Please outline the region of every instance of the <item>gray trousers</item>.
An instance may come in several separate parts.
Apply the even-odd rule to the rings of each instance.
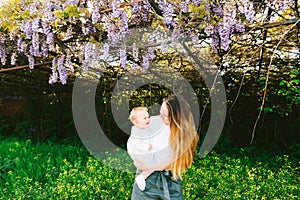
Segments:
[[[182,200],[182,184],[181,180],[173,180],[170,171],[154,171],[146,180],[146,187],[144,191],[141,191],[135,181],[133,186],[131,200]]]

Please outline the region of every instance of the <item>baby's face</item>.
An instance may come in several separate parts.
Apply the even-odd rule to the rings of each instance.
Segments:
[[[140,128],[144,128],[148,126],[150,124],[150,120],[148,112],[143,110],[140,110],[136,112],[136,118],[134,122],[134,125]]]

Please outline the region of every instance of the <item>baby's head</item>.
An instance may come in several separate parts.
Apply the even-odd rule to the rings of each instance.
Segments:
[[[150,124],[150,120],[148,110],[146,107],[136,107],[135,109],[134,107],[130,113],[129,119],[136,127],[144,129],[145,128]]]

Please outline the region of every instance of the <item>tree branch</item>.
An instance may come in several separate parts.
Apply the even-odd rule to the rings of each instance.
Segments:
[[[262,46],[260,56],[259,67],[258,74],[258,78],[259,80],[261,70],[263,57],[264,55],[265,47],[265,43],[267,36],[268,31],[269,30],[265,29],[264,28],[263,39],[264,44]],[[271,16],[272,12],[272,8],[271,10],[269,7],[267,16],[269,16]],[[270,18],[268,17],[267,19],[269,22]]]
[[[300,18],[293,18],[295,19],[291,19],[283,21],[276,22],[266,23],[260,26],[258,26],[254,24],[252,25],[254,26],[250,26],[246,27],[246,30],[251,31],[249,30],[254,31],[262,29],[266,29],[273,28],[283,25],[289,25],[294,24],[299,22]],[[255,26],[257,27],[254,27]]]
[[[159,16],[163,16],[163,14],[161,10],[159,9],[158,4],[153,1],[154,0],[149,0],[149,2],[152,7]]]
[[[15,70],[20,69],[28,68],[30,66],[28,65],[22,65],[24,66],[19,66],[8,68],[0,69],[0,73],[3,72]],[[34,64],[34,66],[39,66],[48,65],[52,63],[53,62],[44,62],[46,63],[42,63]]]
[[[270,75],[270,67],[273,61],[274,56],[277,49],[281,42],[288,33],[288,32],[294,28],[294,26],[298,26],[297,25],[300,21],[300,20],[299,20],[283,34],[280,40],[276,46],[275,45],[273,53],[270,59],[270,64],[269,64],[267,73],[266,77],[265,86],[263,90],[264,91],[262,100],[262,104],[261,104],[259,113],[254,125],[253,130],[251,136],[250,146],[251,145],[253,145],[255,134],[256,128],[264,108],[266,99],[268,83]]]

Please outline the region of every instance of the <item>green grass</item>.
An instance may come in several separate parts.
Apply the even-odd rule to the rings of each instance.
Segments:
[[[115,156],[119,152],[109,152],[110,157],[104,162],[100,162],[89,153],[82,145],[73,143],[69,145],[67,140],[58,143],[50,142],[44,143],[18,139],[10,137],[6,139],[2,138],[0,145],[0,199],[112,199],[130,199],[132,186],[135,174],[127,172],[132,166],[132,162],[126,158],[126,162],[122,161]],[[184,176],[183,184],[185,199],[189,200],[198,199],[300,199],[300,190],[299,186],[300,182],[300,172],[299,161],[295,158],[285,155],[273,155],[265,153],[254,153],[248,149],[236,149],[229,152],[219,153],[213,152],[208,156],[200,160],[196,159],[194,165]],[[122,167],[123,171],[115,170],[106,165],[110,162],[114,162]]]

